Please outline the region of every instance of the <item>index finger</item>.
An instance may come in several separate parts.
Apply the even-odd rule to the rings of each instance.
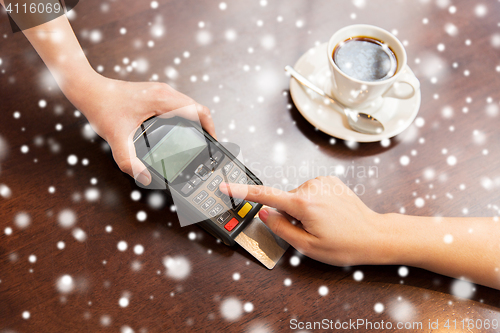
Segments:
[[[221,183],[219,187],[220,191],[227,195],[245,199],[249,201],[257,202],[286,212],[294,216],[294,207],[291,199],[292,199],[293,194],[275,188],[258,185],[247,185],[231,183]]]

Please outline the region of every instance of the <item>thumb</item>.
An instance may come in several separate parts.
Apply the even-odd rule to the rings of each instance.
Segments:
[[[132,169],[132,174],[130,174],[135,180],[145,186],[148,186],[151,182],[151,176],[149,171],[141,161],[136,157],[132,157],[130,160],[131,165]]]
[[[297,226],[292,224],[287,218],[280,213],[273,209],[267,208],[262,208],[259,213],[259,217],[271,230],[275,234],[280,237],[301,252],[305,250],[310,242],[314,236],[313,236],[303,229]]]
[[[126,140],[117,140],[110,144],[112,150],[113,156],[117,164],[121,171],[128,174],[132,177],[138,182],[146,186],[151,183],[151,176],[148,170],[145,166],[139,159],[136,155],[135,148],[133,142],[125,139]]]

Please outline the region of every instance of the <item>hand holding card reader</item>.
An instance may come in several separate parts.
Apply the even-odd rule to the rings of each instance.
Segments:
[[[219,191],[219,185],[223,182],[238,182],[242,184],[262,185],[261,181],[221,144],[212,137],[197,124],[180,117],[166,118],[156,118],[149,119],[143,123],[136,133],[134,140],[137,155],[148,168],[152,176],[152,181],[166,189],[172,197],[178,212],[191,221],[196,222],[210,233],[229,246],[234,245],[237,237],[249,224],[263,205],[228,196]]]

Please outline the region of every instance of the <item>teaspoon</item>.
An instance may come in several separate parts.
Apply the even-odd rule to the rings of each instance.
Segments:
[[[381,134],[384,130],[382,123],[372,116],[366,113],[358,112],[347,107],[334,99],[303,76],[290,66],[285,66],[285,70],[301,84],[309,88],[318,94],[328,99],[333,104],[341,108],[347,119],[350,127],[355,131],[366,134]],[[340,112],[336,107],[335,109]]]

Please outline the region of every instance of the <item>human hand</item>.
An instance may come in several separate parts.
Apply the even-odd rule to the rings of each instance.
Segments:
[[[346,266],[364,264],[388,264],[391,260],[391,250],[386,246],[390,236],[387,232],[386,222],[382,215],[376,213],[370,209],[344,184],[336,177],[318,177],[304,183],[294,190],[287,192],[272,188],[257,185],[221,184],[220,189],[223,193],[277,208],[281,212],[268,208],[263,208],[259,213],[260,219],[277,235],[281,237],[300,252],[305,255],[322,262],[339,266]],[[294,223],[293,219],[300,221],[300,223]]]
[[[171,111],[190,106],[195,112],[190,114],[194,120],[199,120],[203,128],[215,138],[215,131],[209,108],[197,103],[189,97],[175,90],[165,83],[149,82],[143,82],[139,83],[115,80],[92,74],[90,78],[81,80],[85,85],[76,89],[66,89],[67,98],[88,118],[90,124],[97,134],[107,141],[111,148],[115,160],[120,169],[131,176],[144,185],[148,185],[151,181],[151,176],[145,165],[136,157],[132,136],[143,121],[153,116],[158,116]]]
[[[178,92],[166,84],[153,82],[137,83],[109,79],[98,74],[90,65],[72,29],[66,16],[62,15],[45,23],[23,31],[25,35],[36,50],[51,72],[62,91],[71,102],[77,108],[86,116],[95,132],[108,142],[112,150],[114,159],[122,171],[127,173],[146,186],[152,180],[149,172],[136,156],[132,136],[143,121],[151,117],[190,106],[189,115],[191,120],[198,120],[204,129],[215,137],[215,131],[209,110],[192,99]]]

